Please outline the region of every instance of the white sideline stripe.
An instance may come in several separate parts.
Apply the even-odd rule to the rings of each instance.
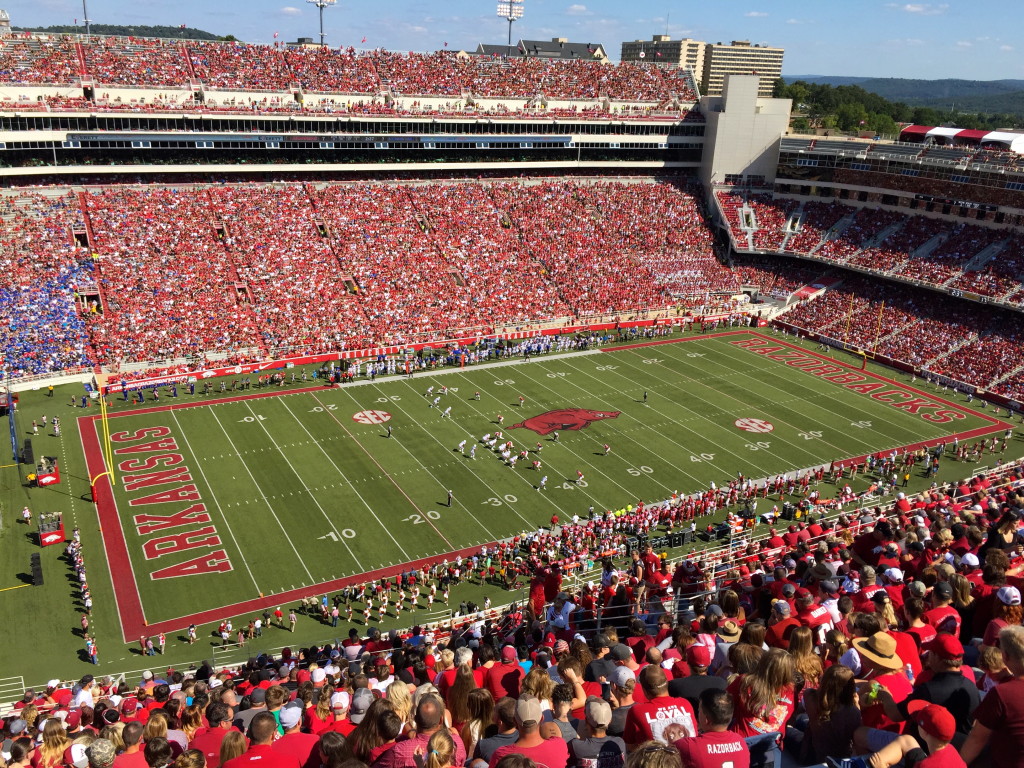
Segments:
[[[246,462],[238,455],[239,460],[249,476],[254,486],[260,494],[285,537],[296,556],[296,558],[309,578],[311,582],[316,582],[306,565],[276,513],[273,507],[253,475]],[[233,450],[237,454],[237,449],[233,441],[221,422],[215,411],[211,410],[211,413],[227,439]]]
[[[282,398],[281,402],[292,417],[324,455],[345,482],[358,497],[363,504],[392,540],[405,557],[410,557],[380,519],[372,507],[359,492],[347,476],[338,466],[322,446],[320,442],[315,439],[304,424]],[[345,539],[338,531],[340,538],[344,543]],[[362,571],[362,567],[356,559],[356,563]],[[352,554],[352,551],[346,542],[346,546]]]
[[[177,416],[177,409],[169,409],[172,416],[186,446],[196,461],[196,465],[204,483],[207,487],[221,517],[225,524],[237,551],[258,593],[260,592],[257,582],[249,566],[247,556],[238,543],[226,514],[214,491],[214,487],[208,480],[203,469],[201,460],[197,457]]]

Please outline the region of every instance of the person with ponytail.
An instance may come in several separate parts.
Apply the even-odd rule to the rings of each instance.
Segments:
[[[417,768],[452,768],[455,757],[456,748],[454,739],[448,730],[442,729],[432,734],[425,748],[419,746],[413,755]]]

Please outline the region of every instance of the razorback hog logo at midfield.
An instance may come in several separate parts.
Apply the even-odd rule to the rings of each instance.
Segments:
[[[530,429],[540,435],[547,435],[558,430],[581,430],[594,421],[617,418],[621,412],[615,411],[602,411],[587,409],[570,408],[551,411],[532,417],[512,426],[511,429],[524,428]]]

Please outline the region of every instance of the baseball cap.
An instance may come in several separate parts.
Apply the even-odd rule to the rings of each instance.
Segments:
[[[73,768],[88,768],[89,762],[86,745],[78,743],[73,743],[67,750],[65,759],[70,761]]]
[[[90,765],[94,768],[107,768],[113,764],[116,756],[116,750],[114,744],[109,740],[105,738],[98,738],[89,745],[85,751]]]
[[[27,730],[28,725],[24,719],[16,718],[9,723],[9,731],[12,737],[17,736]]]
[[[80,726],[81,720],[81,714],[79,710],[75,709],[68,712],[67,716],[64,721],[67,730],[72,730]]]
[[[944,707],[921,700],[915,700],[908,705],[908,713],[914,720],[920,730],[925,732],[942,742],[949,742],[953,739],[956,732],[956,721],[952,714]]]
[[[595,635],[592,641],[592,646],[595,650],[602,648],[611,648],[612,645],[608,636],[602,633],[600,633]]]
[[[1020,591],[1015,587],[1009,586],[1005,586],[996,591],[997,597],[1002,604],[1010,606],[1017,606],[1021,605],[1021,596]]]
[[[502,648],[501,654],[503,661],[517,661],[518,656],[515,647],[511,645],[507,645]]]
[[[318,683],[323,682],[326,678],[326,670],[322,668],[319,668],[312,670],[310,679],[314,683]]]
[[[568,643],[564,640],[558,640],[554,646],[554,652],[556,655],[562,653],[568,653],[570,649]]]
[[[612,713],[610,705],[602,699],[592,696],[587,699],[585,706],[585,716],[587,721],[592,725],[599,728],[605,728],[610,724]]]
[[[350,706],[349,715],[350,721],[357,724],[361,722],[374,699],[373,692],[366,688],[360,688],[353,694]]]
[[[830,594],[838,594],[839,590],[838,585],[834,581],[830,580],[824,580],[819,583],[819,587],[824,591]]]
[[[348,709],[352,698],[350,694],[346,691],[338,691],[333,694],[330,702],[333,709]]]
[[[948,634],[938,634],[935,638],[924,646],[926,650],[936,653],[939,658],[950,660],[962,657],[964,654],[964,648],[958,639],[952,635]]]
[[[953,595],[953,591],[951,585],[946,582],[937,582],[933,589],[934,594],[941,599],[948,600],[952,599]]]
[[[791,613],[791,608],[788,602],[784,600],[779,600],[774,603],[774,610],[782,616],[789,616]]]
[[[686,652],[687,661],[691,667],[709,667],[711,660],[711,654],[709,649],[706,645],[700,644],[694,644],[689,647]]]
[[[52,689],[59,687],[60,683],[60,679],[52,679],[47,682],[46,687]]]
[[[961,559],[961,565],[973,568],[979,567],[980,563],[978,556],[971,552],[966,552]]]
[[[516,707],[516,718],[523,726],[532,725],[538,725],[542,717],[542,712],[540,702],[536,697],[527,694],[520,697],[517,702]]]
[[[719,605],[715,604],[709,604],[705,610],[705,615],[715,615],[720,618],[724,617],[724,611]]]
[[[793,597],[796,593],[796,586],[793,584],[788,582],[782,586],[781,590],[783,594],[788,597]]]
[[[883,571],[886,578],[893,582],[902,582],[904,579],[904,574],[900,569],[893,567]]]
[[[266,690],[262,688],[254,688],[250,694],[250,701],[254,704],[263,704],[266,700]]]
[[[618,662],[626,662],[633,654],[630,648],[626,644],[619,643],[612,647],[609,655],[612,660]]]
[[[148,681],[153,679],[153,675],[152,671],[148,670],[145,670],[142,674],[143,679]]]
[[[634,671],[627,667],[620,666],[616,668],[612,676],[611,682],[616,686],[623,689],[629,681],[635,681],[636,677]]]
[[[302,706],[288,705],[281,709],[279,716],[282,727],[286,729],[291,729],[298,725],[302,718]]]

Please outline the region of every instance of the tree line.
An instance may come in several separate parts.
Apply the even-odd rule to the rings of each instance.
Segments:
[[[796,132],[812,132],[819,129],[853,132],[862,131],[891,136],[897,135],[900,130],[899,123],[911,123],[920,125],[957,127],[962,129],[993,130],[1024,127],[1021,116],[1008,113],[997,114],[954,112],[923,106],[913,106],[889,100],[855,85],[835,86],[811,83],[800,80],[790,83],[781,78],[776,81],[773,95],[777,98],[787,98],[793,101],[792,129]]]

